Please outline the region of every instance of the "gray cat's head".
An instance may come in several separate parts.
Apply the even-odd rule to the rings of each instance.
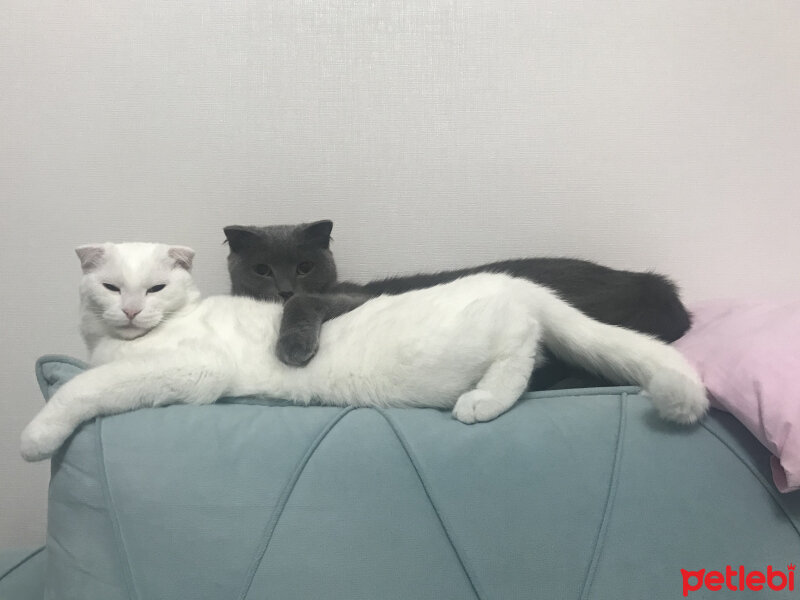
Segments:
[[[314,293],[324,291],[336,281],[336,266],[329,247],[332,222],[327,220],[296,225],[282,225],[259,227],[227,226],[224,230],[230,249],[228,264],[232,287],[232,294],[266,300],[282,302],[296,293]]]

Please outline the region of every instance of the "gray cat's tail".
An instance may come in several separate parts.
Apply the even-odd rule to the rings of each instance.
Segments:
[[[687,424],[696,422],[707,411],[708,403],[705,389],[696,371],[677,350],[649,336],[624,328],[596,321],[552,294],[542,304],[540,315],[542,323],[544,344],[560,359],[619,384],[636,384],[649,394],[659,414],[668,420]]]

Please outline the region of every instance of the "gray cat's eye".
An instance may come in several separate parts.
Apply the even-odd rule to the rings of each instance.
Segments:
[[[107,283],[103,283],[102,285],[107,289],[110,291],[115,292],[120,292],[120,288],[111,284]]]
[[[268,265],[264,264],[258,264],[253,267],[253,269],[258,275],[267,276],[272,274],[272,270]]]
[[[158,284],[147,289],[147,294],[159,292],[165,288],[166,284]]]
[[[296,268],[297,273],[301,275],[305,275],[309,273],[315,266],[313,262],[309,261],[305,261],[298,264]]]

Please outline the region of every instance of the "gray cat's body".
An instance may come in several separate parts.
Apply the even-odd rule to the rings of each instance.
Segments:
[[[289,226],[249,227],[230,226],[224,229],[231,249],[228,261],[233,294],[286,302],[277,349],[278,356],[287,365],[304,366],[316,353],[322,324],[361,305],[369,299],[382,294],[396,294],[429,287],[480,272],[501,272],[532,281],[556,291],[560,297],[594,319],[646,333],[667,342],[677,340],[690,326],[690,317],[679,297],[675,285],[667,278],[657,274],[616,270],[588,261],[564,258],[530,258],[496,262],[459,270],[388,278],[362,284],[338,282],[335,262],[329,246],[332,221]],[[545,366],[536,368],[532,382],[534,388],[550,387],[563,379],[577,376],[586,383],[585,374],[554,360],[548,360]]]

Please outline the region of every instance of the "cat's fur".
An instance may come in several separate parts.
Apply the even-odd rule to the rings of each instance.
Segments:
[[[452,408],[454,416],[465,423],[491,420],[509,409],[524,391],[541,343],[548,345],[561,359],[581,364],[611,380],[644,386],[662,417],[683,423],[694,423],[708,408],[704,389],[696,373],[676,350],[647,336],[592,320],[541,286],[500,274],[478,274],[434,287],[394,296],[382,296],[325,325],[316,361],[302,370],[284,365],[274,355],[283,306],[243,297],[200,297],[190,274],[192,251],[186,248],[152,244],[107,244],[77,248],[84,273],[81,283],[82,329],[94,367],[64,384],[22,433],[21,452],[28,461],[50,457],[81,423],[99,415],[173,403],[208,404],[223,396],[264,394],[304,404]]]
[[[531,258],[495,262],[470,268],[436,273],[411,275],[371,281],[363,285],[336,281],[336,267],[329,245],[332,222],[327,220],[308,224],[259,227],[228,226],[224,229],[231,251],[228,260],[233,294],[278,301],[288,299],[276,350],[280,359],[288,365],[304,366],[315,354],[322,324],[361,305],[370,298],[383,294],[397,294],[449,282],[464,276],[484,272],[506,273],[544,285],[558,293],[560,297],[594,319],[646,333],[668,342],[678,339],[689,328],[690,318],[673,283],[662,275],[617,270],[584,260],[561,258]],[[558,361],[540,361],[532,379],[533,387],[542,389],[575,372]],[[306,270],[309,262],[314,266],[308,273],[298,273],[299,264]],[[254,271],[269,266],[270,273],[260,275]]]
[[[336,266],[329,248],[332,221],[319,221],[312,223],[297,225],[279,225],[266,228],[231,226],[223,228],[231,251],[228,258],[228,266],[231,277],[233,294],[273,301],[283,301],[298,293],[315,293],[327,290],[337,279]],[[302,273],[305,265],[312,265],[309,273]]]

